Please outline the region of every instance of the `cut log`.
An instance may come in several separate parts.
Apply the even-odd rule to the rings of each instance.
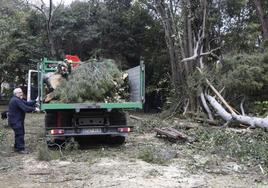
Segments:
[[[128,116],[132,119],[139,120],[139,121],[143,121],[144,119],[137,116],[132,115]]]
[[[183,140],[187,140],[183,137],[181,137],[180,133],[179,135],[176,133],[165,128],[159,129],[161,128],[156,128],[154,129],[157,133],[157,136],[165,136],[169,138],[171,138],[175,140],[181,139]]]
[[[179,131],[173,128],[157,128],[153,129],[157,132],[157,136],[162,136],[162,137],[164,136],[175,141],[175,140],[179,140],[186,141],[190,142],[190,143],[194,141],[194,139]]]
[[[195,118],[193,119],[199,122],[203,122],[214,125],[219,125],[219,122],[218,122],[214,120],[199,118]]]

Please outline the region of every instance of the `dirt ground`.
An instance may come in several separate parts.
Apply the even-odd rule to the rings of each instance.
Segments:
[[[7,127],[5,122],[0,120],[0,128],[5,134],[4,139],[0,145],[0,188],[5,188],[12,187],[16,188],[59,187],[94,187],[98,188],[103,187],[116,187],[129,188],[144,187],[148,188],[163,187],[220,187],[268,187],[268,180],[265,170],[263,173],[260,166],[253,167],[249,165],[241,164],[228,157],[220,157],[216,155],[200,154],[192,145],[185,143],[173,143],[156,137],[154,131],[143,133],[136,131],[132,132],[129,136],[124,145],[118,146],[112,146],[101,143],[78,149],[62,150],[61,153],[57,150],[49,150],[52,160],[46,161],[42,160],[43,134],[43,114],[28,114],[26,118],[26,144],[31,153],[27,155],[20,155],[12,151],[13,139],[13,133],[11,129]],[[159,161],[150,160],[150,152],[154,151],[158,157]],[[143,126],[141,122],[133,120],[130,123],[136,127]],[[153,118],[153,116],[146,118]]]

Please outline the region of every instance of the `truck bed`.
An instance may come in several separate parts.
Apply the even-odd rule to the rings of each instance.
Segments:
[[[143,63],[142,61],[140,65],[125,71],[128,73],[129,78],[130,94],[130,101],[126,102],[106,103],[99,102],[93,103],[95,102],[89,103],[41,103],[40,108],[41,106],[41,110],[59,110],[64,109],[68,110],[75,109],[73,110],[88,109],[142,109],[143,107],[145,91],[145,68]],[[41,64],[38,79],[41,84],[39,87],[39,92],[41,95],[41,102],[43,97],[42,95],[44,88],[44,84],[43,84],[41,79],[43,75],[47,72],[49,72],[53,71],[53,68],[47,68],[49,63],[50,64],[54,64],[58,62],[54,61],[50,61],[46,59],[44,59]]]

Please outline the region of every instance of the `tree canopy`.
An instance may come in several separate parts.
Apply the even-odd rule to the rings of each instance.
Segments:
[[[139,64],[141,58],[144,58],[146,65],[146,83],[148,92],[157,89],[163,89],[180,99],[181,104],[185,104],[185,101],[190,100],[192,110],[196,109],[196,96],[203,87],[200,76],[196,68],[199,67],[208,74],[212,81],[219,89],[224,87],[224,95],[232,100],[242,97],[246,97],[252,100],[267,100],[267,88],[268,82],[267,71],[268,5],[267,1],[255,0],[217,0],[171,1],[161,0],[126,0],[122,1],[116,0],[74,1],[69,5],[54,5],[52,0],[47,4],[33,5],[23,0],[0,0],[0,83],[7,82],[14,82],[18,84],[24,84],[27,70],[36,66],[36,62],[44,57],[51,59],[63,59],[65,54],[77,55],[83,60],[98,56],[115,59],[119,67],[125,69]],[[198,92],[191,96],[191,91]]]

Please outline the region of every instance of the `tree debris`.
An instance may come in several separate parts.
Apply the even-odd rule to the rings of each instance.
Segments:
[[[157,132],[157,135],[155,136],[161,137],[165,137],[169,139],[171,141],[175,141],[180,140],[186,142],[186,141],[189,142],[193,142],[194,140],[194,139],[179,131],[173,128],[169,128],[165,127],[167,128],[157,128],[153,129]]]
[[[53,92],[53,97],[60,102],[64,102],[68,103],[73,102],[103,102],[116,102],[125,101],[129,99],[129,93],[128,74],[123,72],[119,70],[114,60],[110,59],[103,59],[99,60],[93,59],[84,62],[77,68],[73,69],[72,73],[68,76],[68,80],[62,80],[59,86]]]

